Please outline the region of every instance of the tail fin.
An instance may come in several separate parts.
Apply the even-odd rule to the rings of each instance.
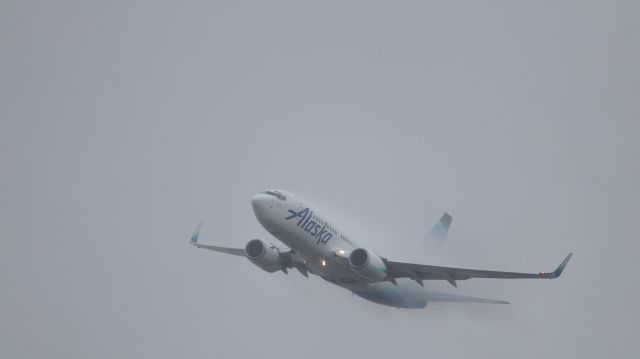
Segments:
[[[445,212],[440,219],[431,230],[428,235],[428,238],[435,240],[439,244],[443,243],[445,239],[452,221],[452,217],[447,213]]]

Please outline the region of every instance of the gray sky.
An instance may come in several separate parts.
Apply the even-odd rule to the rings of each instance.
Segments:
[[[640,21],[639,2],[373,2],[176,2],[2,1],[0,10],[0,358],[79,358],[346,357],[445,357],[449,358],[638,357],[637,219],[640,214]],[[198,220],[205,220],[201,241],[241,247],[251,238],[270,238],[253,216],[249,197],[268,186],[290,190],[313,202],[361,242],[395,260],[517,271],[552,270],[570,250],[576,254],[561,279],[553,281],[476,280],[460,283],[459,289],[433,282],[432,288],[513,301],[511,306],[431,304],[424,311],[407,311],[377,306],[317,278],[265,273],[243,259],[196,250],[186,243]],[[423,238],[444,210],[455,216],[447,244],[433,249]]]

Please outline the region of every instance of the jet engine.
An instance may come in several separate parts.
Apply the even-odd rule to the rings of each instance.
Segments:
[[[259,239],[250,240],[245,247],[245,252],[247,257],[251,262],[267,272],[272,273],[282,269],[284,267],[278,249],[271,244]]]
[[[377,282],[384,281],[387,276],[386,270],[387,270],[386,266],[381,257],[363,248],[360,248],[353,250],[349,256],[349,264],[350,268],[370,282]]]

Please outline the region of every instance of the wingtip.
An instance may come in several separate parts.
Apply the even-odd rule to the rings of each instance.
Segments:
[[[556,269],[553,273],[555,278],[559,277],[561,275],[572,256],[573,254],[574,253],[569,253]]]
[[[197,245],[197,242],[199,237],[200,231],[202,227],[202,222],[200,221],[197,226],[192,235],[190,239],[190,243],[194,245]]]

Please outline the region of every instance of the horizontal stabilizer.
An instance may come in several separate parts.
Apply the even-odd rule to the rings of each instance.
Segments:
[[[453,294],[447,293],[437,292],[433,292],[429,291],[427,294],[427,301],[440,302],[467,302],[474,303],[497,304],[511,304],[510,302],[506,301],[474,297]]]

